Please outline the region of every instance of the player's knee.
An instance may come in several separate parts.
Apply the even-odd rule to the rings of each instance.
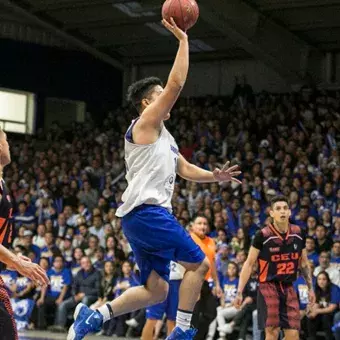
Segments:
[[[168,283],[164,281],[162,283],[161,281],[157,287],[154,292],[155,296],[156,303],[160,303],[166,300],[167,298],[169,287]]]
[[[163,302],[167,297],[168,293],[169,287],[168,283],[159,277],[155,276],[153,279],[150,277],[147,283],[146,287],[152,294],[152,303],[154,304]]]

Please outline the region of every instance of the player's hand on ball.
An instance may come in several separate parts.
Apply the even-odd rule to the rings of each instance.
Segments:
[[[165,27],[168,30],[175,35],[175,36],[179,41],[187,39],[187,34],[177,26],[173,18],[171,17],[169,22],[163,18],[162,23]]]
[[[231,167],[229,167],[230,162],[229,161],[220,169],[216,168],[213,172],[214,178],[219,182],[234,182],[239,184],[243,184],[240,180],[235,177],[238,176],[243,172],[239,171],[239,166],[235,165]]]

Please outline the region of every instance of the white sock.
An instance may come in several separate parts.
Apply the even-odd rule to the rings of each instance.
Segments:
[[[180,310],[177,311],[176,322],[176,326],[178,327],[185,332],[186,330],[190,329],[190,327],[192,316],[192,312]]]
[[[96,310],[103,315],[103,322],[104,323],[112,318],[113,318],[113,313],[111,305],[107,304],[106,304]]]

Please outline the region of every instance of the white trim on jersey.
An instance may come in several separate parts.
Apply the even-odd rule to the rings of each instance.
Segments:
[[[273,237],[269,237],[263,244],[264,245],[265,244],[272,239],[279,239],[279,237],[277,236],[271,236]]]
[[[304,239],[300,236],[296,234],[289,234],[288,237],[294,237],[294,236],[300,239],[301,240],[302,240]]]

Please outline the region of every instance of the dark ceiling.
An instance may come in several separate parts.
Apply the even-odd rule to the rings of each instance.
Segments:
[[[157,0],[16,0],[0,0],[0,36],[14,39],[23,40],[69,48],[84,48],[115,61],[119,64],[141,63],[162,61],[173,57],[176,47],[176,40],[167,34],[160,25],[160,16],[162,1]],[[243,39],[229,33],[233,28],[249,40],[260,28],[263,21],[270,20],[284,28],[287,33],[321,52],[340,50],[340,0],[208,0],[200,0],[199,4],[201,9],[201,17],[198,23],[189,33],[194,58],[202,60],[228,58],[250,58],[254,56],[247,47]],[[226,17],[229,13],[233,18],[227,23]],[[228,29],[223,28],[225,21]]]

